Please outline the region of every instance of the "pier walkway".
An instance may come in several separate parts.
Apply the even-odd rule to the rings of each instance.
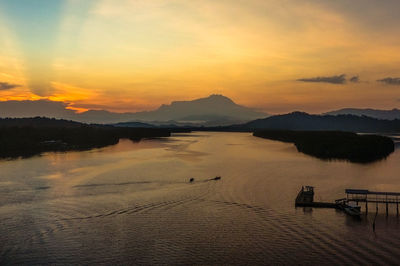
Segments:
[[[350,202],[355,202],[357,206],[360,203],[365,203],[365,213],[368,214],[368,206],[372,204],[376,206],[376,211],[377,213],[379,204],[384,204],[386,208],[386,216],[389,212],[389,205],[391,204],[396,206],[396,212],[399,216],[400,192],[379,192],[371,191],[363,189],[345,189],[346,197],[339,199],[334,202],[314,202],[314,187],[310,186],[306,186],[301,189],[296,198],[295,203],[295,207],[307,207],[328,208],[332,208],[341,209],[345,206]]]
[[[400,193],[396,192],[376,192],[367,190],[357,189],[345,189],[346,197],[346,202],[354,202],[358,205],[361,201],[365,203],[365,209],[368,214],[368,204],[375,204],[377,209],[379,204],[385,204],[386,208],[386,215],[388,215],[389,209],[389,204],[395,204],[396,208],[397,216],[399,213]]]

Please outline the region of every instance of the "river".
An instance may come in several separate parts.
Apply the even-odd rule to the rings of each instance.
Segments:
[[[0,161],[0,264],[168,264],[172,265],[207,264],[397,264],[400,260],[400,224],[394,208],[389,208],[390,215],[386,218],[384,205],[379,207],[375,233],[371,228],[376,206],[371,207],[370,213],[359,220],[333,209],[307,209],[294,207],[294,200],[302,185],[315,185],[315,200],[330,201],[344,197],[344,188],[356,188],[383,191],[400,191],[400,153],[399,148],[385,160],[368,164],[358,164],[341,161],[325,161],[299,153],[293,145],[254,137],[248,133],[195,132],[188,134],[175,134],[170,138],[146,140],[136,143],[123,139],[116,145],[84,152],[50,153],[25,159]],[[216,176],[222,176],[220,181],[209,180]]]

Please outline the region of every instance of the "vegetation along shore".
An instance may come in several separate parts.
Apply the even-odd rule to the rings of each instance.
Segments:
[[[138,141],[144,138],[167,137],[171,135],[169,129],[147,128],[136,128],[118,127],[99,125],[90,125],[72,121],[51,119],[47,118],[20,118],[18,119],[0,119],[0,158],[6,158],[27,157],[45,152],[54,151],[87,150],[117,144],[120,138],[126,138],[134,141]]]
[[[253,133],[254,136],[268,139],[281,141],[285,142],[294,143],[298,151],[321,159],[341,159],[353,162],[366,163],[386,158],[390,154],[394,151],[394,142],[388,137],[376,135],[361,135],[351,132],[329,131],[301,131],[279,130],[260,130]]]

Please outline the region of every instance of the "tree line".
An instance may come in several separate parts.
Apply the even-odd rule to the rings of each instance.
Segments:
[[[360,135],[352,132],[330,131],[302,131],[280,130],[258,130],[253,133],[253,135],[258,137],[281,141],[285,142],[294,143],[298,151],[322,159],[341,159],[348,160],[352,162],[367,163],[385,158],[394,151],[394,142],[388,137],[376,135]]]
[[[9,118],[5,119],[0,119],[0,158],[15,157],[27,157],[44,152],[51,151],[85,150],[117,144],[120,138],[127,138],[133,141],[138,141],[144,138],[169,137],[171,132],[167,129],[149,128],[133,128],[117,127],[102,125],[91,125],[70,121],[45,118],[16,118],[12,119]]]

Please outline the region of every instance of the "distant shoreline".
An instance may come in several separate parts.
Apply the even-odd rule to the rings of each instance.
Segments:
[[[25,158],[40,154],[44,152],[54,152],[77,151],[88,150],[117,144],[121,138],[125,138],[135,141],[139,141],[144,138],[170,137],[171,133],[169,129],[145,128],[130,128],[95,125],[90,125],[64,120],[59,120],[44,118],[31,118],[27,119],[0,119],[0,159],[6,159]]]
[[[0,159],[11,158],[28,157],[47,152],[80,151],[117,144],[122,137],[134,141],[138,141],[144,138],[170,137],[172,132],[211,131],[228,132],[252,132],[243,128],[227,127],[173,128],[116,127],[107,125],[85,124],[71,121],[37,117],[33,118],[0,119]],[[298,151],[322,159],[341,159],[361,163],[366,163],[384,159],[394,151],[395,144],[390,137],[367,134],[358,134],[349,132],[333,131],[307,131],[273,130],[260,129],[254,131],[253,135],[257,137],[294,143]]]

